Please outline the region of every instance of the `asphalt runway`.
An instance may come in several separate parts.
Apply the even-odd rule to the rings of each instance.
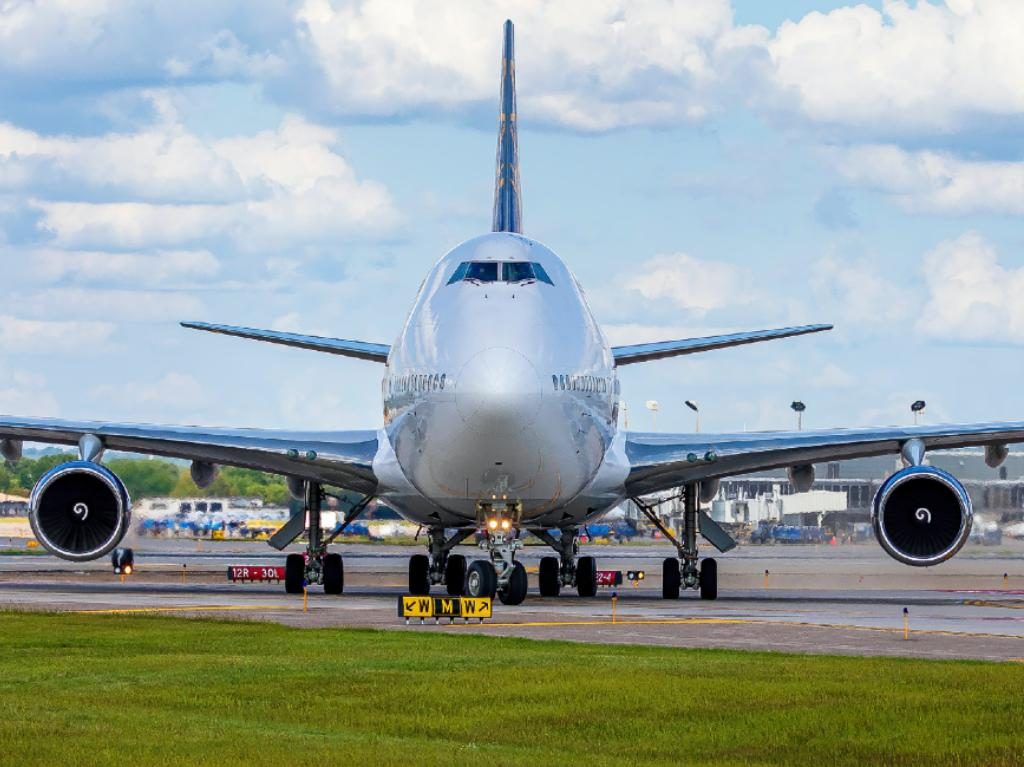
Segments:
[[[554,599],[536,595],[536,564],[548,549],[529,546],[520,557],[531,574],[531,594],[523,605],[508,608],[496,600],[493,618],[484,622],[411,621],[408,625],[397,616],[397,599],[405,590],[407,559],[423,547],[344,544],[336,548],[345,555],[346,594],[330,597],[313,588],[304,609],[302,596],[285,595],[281,585],[261,583],[237,584],[226,581],[228,564],[283,564],[283,557],[262,543],[143,539],[135,542],[137,572],[122,582],[104,561],[75,565],[44,555],[0,556],[0,608],[117,615],[158,614],[275,621],[301,627],[349,626],[424,632],[473,633],[575,641],[845,654],[961,658],[1024,662],[1024,542],[1010,541],[999,547],[969,546],[951,561],[930,569],[909,568],[891,560],[873,543],[839,546],[746,546],[719,557],[720,599],[705,603],[689,592],[676,602],[660,599],[661,560],[674,552],[668,545],[591,545],[582,553],[596,555],[600,569],[645,570],[648,577],[637,587],[627,584],[614,590],[602,588],[597,598],[583,600],[570,593]],[[458,553],[482,557],[483,551],[463,545]],[[909,613],[910,639],[904,639],[904,607]]]

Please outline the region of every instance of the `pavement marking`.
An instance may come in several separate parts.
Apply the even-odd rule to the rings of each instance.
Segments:
[[[752,625],[833,629],[903,634],[903,627],[893,628],[847,624],[731,618],[634,619],[617,619],[613,622],[610,618],[597,620],[573,621],[501,622],[492,622],[473,624],[445,624],[449,626],[494,627],[508,628],[513,627],[561,627],[584,626],[632,626],[655,625],[735,625],[739,624]],[[942,636],[985,638],[1000,638],[1024,640],[1022,635],[930,629],[911,629],[911,635]]]
[[[130,608],[93,609],[85,610],[71,610],[66,612],[74,614],[121,614],[165,612],[230,611],[266,611],[299,610],[299,606],[253,606],[231,605],[207,605],[203,606],[148,607]]]

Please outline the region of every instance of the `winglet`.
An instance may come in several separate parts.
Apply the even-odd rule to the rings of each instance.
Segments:
[[[500,102],[496,176],[492,231],[521,233],[521,204],[516,117],[515,67],[514,50],[514,29],[511,21],[507,20],[504,25],[504,35],[501,70]]]

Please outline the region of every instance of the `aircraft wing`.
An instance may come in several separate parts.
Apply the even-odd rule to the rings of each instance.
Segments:
[[[669,357],[696,353],[771,340],[784,338],[831,330],[833,325],[819,324],[701,337],[612,347],[611,350],[617,366],[650,361]]]
[[[335,485],[370,495],[376,490],[377,482],[371,466],[378,444],[377,431],[299,432],[256,429],[235,429],[98,422],[0,416],[0,440],[7,440],[76,445],[84,435],[94,435],[100,439],[105,449],[171,457],[253,469]]]
[[[814,463],[888,454],[898,454],[906,441],[917,438],[929,449],[998,445],[1024,441],[1024,422],[996,422],[978,424],[866,428],[807,431],[752,432],[709,434],[626,433],[626,451],[631,467],[626,484],[629,495],[643,495],[680,486],[688,482]]]
[[[390,349],[389,345],[353,340],[339,339],[277,331],[198,322],[181,322],[185,328],[261,341],[377,362],[386,362]]]

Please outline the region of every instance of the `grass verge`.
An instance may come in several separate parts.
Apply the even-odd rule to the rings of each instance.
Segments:
[[[431,633],[293,629],[271,624],[147,617],[55,615],[0,612],[0,764],[279,765],[305,763],[374,764],[617,764],[1016,765],[1024,763],[1024,665],[971,662],[853,658],[579,644]]]

